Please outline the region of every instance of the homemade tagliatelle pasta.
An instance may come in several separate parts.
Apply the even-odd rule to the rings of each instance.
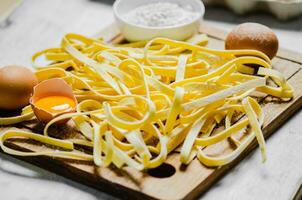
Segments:
[[[263,112],[258,102],[252,96],[256,93],[263,93],[283,99],[290,99],[293,95],[293,89],[287,82],[283,75],[271,67],[270,59],[263,53],[253,50],[217,50],[206,48],[207,39],[206,35],[197,35],[185,42],[176,41],[164,38],[156,38],[150,41],[120,44],[115,45],[106,43],[100,39],[94,39],[75,34],[67,34],[63,39],[60,47],[49,49],[36,53],[33,57],[33,66],[37,69],[36,74],[39,81],[55,78],[62,78],[72,87],[78,101],[77,112],[60,115],[45,125],[44,135],[19,131],[7,131],[0,136],[0,147],[7,153],[20,156],[31,156],[42,155],[74,159],[91,160],[98,166],[107,166],[112,164],[119,168],[126,165],[139,170],[154,168],[162,164],[170,153],[177,150],[180,155],[180,161],[188,165],[196,156],[205,166],[219,166],[227,164],[233,160],[256,138],[261,150],[263,162],[266,158],[265,142],[261,129],[263,122]],[[5,145],[6,140],[15,137],[29,138],[59,148],[51,150],[34,152],[25,152],[12,149]],[[59,139],[51,135],[49,128],[58,121],[71,118],[82,137]],[[204,148],[219,144],[224,139],[236,145],[231,153],[218,156],[208,155]],[[9,125],[32,119],[34,115],[30,107],[25,107],[21,115],[9,118],[0,118],[0,125]],[[42,56],[51,62],[44,66],[37,63]],[[77,149],[78,145],[93,148],[91,153]],[[244,137],[237,138],[233,136],[241,132],[245,133]],[[215,131],[218,126],[223,128],[219,131]]]

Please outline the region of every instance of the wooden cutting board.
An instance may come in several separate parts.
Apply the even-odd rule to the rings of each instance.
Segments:
[[[124,199],[194,199],[198,197],[219,179],[250,153],[257,145],[255,140],[238,158],[231,163],[225,166],[217,168],[209,168],[204,166],[195,158],[189,166],[182,166],[179,160],[179,155],[176,151],[170,155],[165,163],[159,168],[143,172],[139,172],[128,167],[121,169],[117,169],[113,167],[105,168],[99,168],[94,166],[92,162],[60,159],[42,156],[38,157],[18,157],[18,158],[36,165],[42,168],[53,172]],[[295,90],[294,97],[290,102],[278,102],[278,100],[268,96],[259,97],[259,100],[264,110],[265,115],[265,119],[263,127],[263,132],[266,138],[268,137],[302,106],[302,56],[296,53],[281,49],[278,53],[277,57],[273,59],[273,67],[284,74]],[[220,49],[224,49],[224,39],[227,33],[210,27],[202,26],[200,30],[204,33],[207,33],[210,39],[208,47]],[[28,151],[37,151],[48,148],[32,141],[20,139],[13,139],[6,142],[8,146],[21,150]],[[232,151],[232,146],[226,141],[206,148],[205,152],[212,155],[219,155]],[[0,133],[9,129],[26,129],[33,132],[40,133],[44,127],[34,121],[32,122],[19,124],[14,127],[0,127]],[[102,31],[101,35],[115,43],[121,42],[123,38],[114,25]],[[76,134],[70,126],[66,126],[53,131],[63,134]]]

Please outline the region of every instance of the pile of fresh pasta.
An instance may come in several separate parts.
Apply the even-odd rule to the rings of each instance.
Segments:
[[[261,150],[263,162],[266,158],[265,140],[261,130],[264,117],[262,110],[256,99],[252,97],[254,93],[262,93],[282,99],[290,99],[293,95],[293,90],[281,73],[271,68],[271,60],[263,53],[253,50],[216,50],[204,47],[208,41],[206,35],[196,35],[185,42],[172,40],[164,38],[156,38],[150,41],[120,44],[109,44],[100,39],[94,39],[75,34],[68,34],[62,40],[61,47],[48,49],[37,53],[33,57],[33,65],[36,69],[36,75],[39,81],[55,78],[62,78],[71,86],[78,101],[77,112],[60,115],[45,125],[44,135],[23,131],[10,130],[2,134],[0,138],[1,148],[7,153],[20,156],[36,156],[40,155],[72,159],[93,161],[96,166],[105,166],[114,165],[119,168],[127,166],[140,170],[158,167],[165,162],[170,153],[178,151],[181,163],[188,164],[196,157],[206,166],[221,166],[231,162],[256,138]],[[5,141],[16,137],[22,137],[35,140],[50,145],[56,148],[35,152],[25,152],[16,150],[5,145]],[[49,128],[64,119],[70,119],[81,136],[74,138],[55,137],[50,133]],[[225,140],[234,144],[232,152],[218,156],[208,155],[204,149],[217,144]],[[5,118],[0,118],[0,124],[15,124],[35,118],[31,106],[26,106],[20,116]],[[79,150],[77,146],[84,146],[91,149],[90,153]],[[45,65],[38,64],[41,58],[50,61]],[[240,132],[246,135],[240,139],[233,136]],[[215,131],[218,127],[224,127],[219,131]]]

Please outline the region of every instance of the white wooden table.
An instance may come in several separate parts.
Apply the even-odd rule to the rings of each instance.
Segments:
[[[95,34],[114,21],[111,5],[113,0],[96,1],[88,0],[48,0],[27,0],[10,16],[10,24],[0,26],[0,66],[11,64],[18,64],[30,66],[30,58],[33,53],[42,49],[58,45],[63,35],[69,32],[74,32],[89,35]],[[268,159],[265,164],[261,164],[261,157],[258,150],[253,153],[210,189],[202,198],[207,200],[218,199],[231,200],[268,199],[287,200],[292,198],[302,181],[302,112],[298,112],[267,141]],[[76,199],[86,200],[97,199],[114,199],[113,197],[93,189],[69,180],[1,153],[0,158],[0,199],[38,200],[57,199],[71,200]],[[279,38],[281,46],[302,53],[302,18],[286,23],[278,22],[268,15],[253,15],[245,18],[235,16],[229,12],[222,9],[208,9],[205,23],[227,30],[231,28],[237,23],[245,21],[255,21],[262,22],[273,27]],[[226,22],[215,22],[215,20],[223,20]]]

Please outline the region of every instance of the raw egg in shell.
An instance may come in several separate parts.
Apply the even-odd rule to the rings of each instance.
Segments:
[[[76,111],[77,101],[73,93],[72,89],[63,79],[57,78],[47,80],[43,81],[34,87],[33,95],[30,100],[31,105],[36,116],[38,120],[42,122],[47,123],[56,117],[63,114],[67,113],[71,113]],[[61,121],[58,123],[63,123],[67,121],[65,120]]]
[[[37,78],[33,72],[28,68],[21,66],[11,65],[0,68],[0,109],[8,110],[12,110],[19,109],[29,104],[29,100],[33,91],[33,88],[38,82]]]

